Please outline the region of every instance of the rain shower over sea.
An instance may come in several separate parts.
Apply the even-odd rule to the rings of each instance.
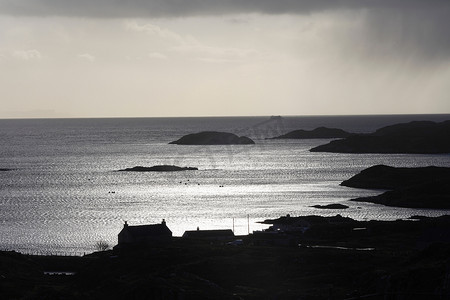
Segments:
[[[408,217],[412,215],[439,216],[447,212],[440,210],[396,208],[367,203],[350,202],[352,198],[379,194],[380,191],[353,189],[338,184],[371,165],[382,164],[399,167],[438,166],[450,166],[450,155],[370,154],[343,154],[308,152],[311,148],[326,143],[330,139],[290,140],[275,140],[265,139],[299,129],[310,130],[321,126],[338,128],[357,133],[372,132],[384,126],[416,120],[442,121],[450,119],[450,115],[380,115],[376,116],[308,116],[273,118],[267,117],[88,119],[42,119],[0,120],[0,168],[13,170],[0,172],[0,249],[21,251],[27,253],[81,253],[94,251],[96,242],[103,239],[113,246],[125,220],[132,225],[159,223],[164,218],[175,236],[181,236],[185,230],[204,229],[231,229],[234,223],[235,234],[247,234],[249,230],[262,230],[264,226],[256,222],[285,215],[332,215],[339,214],[361,220],[369,219],[388,220]],[[173,145],[168,143],[186,134],[212,130],[230,132],[255,139],[256,145],[210,146]],[[137,166],[152,166],[160,164],[197,167],[198,171],[166,172],[117,172],[117,170]],[[350,206],[344,210],[318,210],[311,205],[339,203]]]

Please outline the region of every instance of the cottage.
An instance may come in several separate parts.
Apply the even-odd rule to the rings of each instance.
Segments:
[[[197,230],[191,231],[185,231],[182,237],[184,238],[191,239],[197,239],[213,241],[225,241],[232,240],[235,236],[232,230],[231,229],[209,230],[200,230],[198,227]]]
[[[126,246],[140,244],[145,244],[147,245],[164,243],[170,241],[172,237],[172,232],[166,225],[164,218],[160,224],[156,224],[135,226],[129,226],[126,220],[123,228],[118,235],[118,246]]]

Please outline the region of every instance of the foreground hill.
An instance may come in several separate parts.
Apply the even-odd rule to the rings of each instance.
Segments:
[[[340,129],[323,127],[319,127],[311,131],[303,130],[298,130],[292,131],[283,135],[271,138],[272,139],[304,139],[337,138],[343,138],[351,136],[353,134]]]
[[[210,131],[200,132],[201,133],[190,134],[186,135],[175,141],[170,142],[169,144],[188,145],[230,145],[235,144],[239,145],[246,144],[256,144],[253,140],[247,137],[243,136],[240,137],[232,133]]]
[[[301,245],[292,247],[258,246],[252,244],[252,235],[243,237],[243,245],[235,246],[205,241],[188,241],[182,238],[174,238],[170,243],[136,247],[126,252],[100,252],[82,257],[44,256],[28,256],[13,252],[0,252],[0,299],[128,299],[183,300],[224,299],[234,300],[285,299],[322,300],[333,299],[448,299],[448,280],[450,257],[449,231],[450,217],[430,218],[421,218],[415,221],[358,221],[338,216],[332,217],[307,216],[284,218],[269,221],[270,224],[309,224],[309,229],[302,233],[296,233]],[[70,271],[74,275],[46,275],[46,271]],[[284,233],[274,234],[283,237]]]
[[[313,148],[309,151],[316,152],[353,153],[388,153],[427,154],[450,153],[450,121],[446,121],[439,123],[428,121],[415,121],[413,122],[393,125],[382,128],[371,134],[361,135],[355,135],[341,140],[331,141],[330,143]]]
[[[377,203],[388,206],[416,208],[450,209],[450,168],[440,167],[404,168],[397,168],[381,165],[377,165],[364,170],[351,178],[341,183],[341,185],[351,187],[373,189],[384,189],[391,190],[377,196],[367,197],[352,199],[352,201]]]

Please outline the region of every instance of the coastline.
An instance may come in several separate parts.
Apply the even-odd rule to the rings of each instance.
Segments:
[[[350,299],[354,297],[370,295],[380,297],[388,295],[420,293],[429,297],[445,297],[448,291],[444,289],[446,271],[441,267],[450,261],[450,232],[446,231],[446,239],[434,240],[432,232],[450,226],[450,216],[435,218],[418,218],[414,220],[383,222],[375,221],[361,222],[337,216],[330,218],[306,216],[287,218],[292,221],[307,220],[315,224],[303,234],[296,234],[301,244],[292,246],[256,245],[250,236],[238,237],[244,240],[242,245],[228,245],[224,243],[212,243],[207,240],[187,240],[175,237],[169,243],[133,247],[126,250],[97,252],[81,257],[45,256],[26,256],[13,252],[0,252],[0,261],[9,267],[2,269],[2,295],[15,298],[30,297],[82,297],[86,299],[120,299],[125,295],[133,294],[140,298],[157,292],[172,295],[153,299],[177,299],[182,296],[186,299],[234,299],[238,296],[242,299],[259,299],[263,297],[272,297],[312,299]],[[269,222],[277,223],[284,218]]]

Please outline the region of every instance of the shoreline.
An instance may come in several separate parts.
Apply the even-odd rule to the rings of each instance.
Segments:
[[[329,217],[310,216],[290,217],[285,216],[269,222],[274,225],[303,224],[309,221],[310,228],[303,233],[289,233],[299,238],[299,244],[292,246],[282,245],[256,244],[257,236],[242,236],[243,244],[212,243],[207,240],[188,240],[178,237],[165,244],[142,245],[120,250],[111,250],[91,253],[81,257],[53,256],[29,256],[14,252],[0,252],[0,261],[7,267],[2,270],[0,286],[7,287],[0,292],[2,296],[29,297],[40,297],[52,295],[62,298],[81,297],[85,299],[119,299],[134,294],[142,298],[149,292],[153,293],[158,291],[175,295],[173,299],[181,295],[186,299],[234,299],[233,294],[243,299],[260,299],[264,297],[301,298],[310,300],[341,299],[374,294],[379,296],[422,292],[434,297],[446,295],[440,288],[444,285],[445,270],[440,267],[450,262],[450,233],[446,229],[450,228],[450,216],[431,218],[418,217],[409,221],[357,221],[339,216]],[[443,229],[446,235],[433,235]]]

